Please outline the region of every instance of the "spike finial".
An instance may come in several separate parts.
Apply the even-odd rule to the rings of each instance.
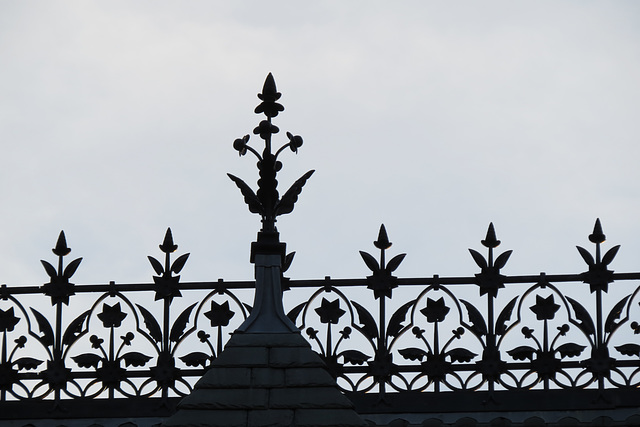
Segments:
[[[481,240],[482,245],[488,248],[495,248],[500,245],[501,241],[496,239],[496,234],[494,226],[492,222],[491,222],[488,228],[488,230],[486,236],[484,240]]]
[[[381,224],[378,237],[376,241],[374,241],[374,246],[379,249],[385,250],[390,248],[393,244],[389,241],[388,236],[384,224]]]
[[[604,242],[606,239],[606,237],[603,232],[600,220],[601,219],[597,218],[594,226],[593,233],[589,235],[589,240],[593,243],[599,244]]]
[[[71,250],[67,245],[66,238],[63,230],[62,230],[59,235],[55,248],[52,249],[53,253],[59,256],[64,256],[68,255],[71,251]]]
[[[285,109],[278,101],[282,95],[277,90],[273,76],[270,72],[264,83],[262,92],[257,95],[262,102],[254,109],[257,114],[263,113],[266,117],[252,132],[265,141],[265,148],[260,152],[249,145],[250,135],[235,139],[233,146],[241,157],[250,152],[258,159],[259,178],[257,192],[253,191],[243,180],[230,174],[228,174],[240,190],[251,212],[260,214],[262,218],[262,224],[261,233],[277,233],[275,225],[276,217],[293,211],[294,206],[303,187],[314,171],[309,171],[300,178],[280,197],[277,187],[277,174],[282,168],[282,162],[278,161],[278,157],[284,149],[290,148],[295,154],[303,143],[302,137],[286,131],[288,141],[274,153],[271,144],[272,136],[279,132],[279,128],[272,124],[271,119]],[[271,236],[267,239],[272,243],[277,241],[277,236]]]

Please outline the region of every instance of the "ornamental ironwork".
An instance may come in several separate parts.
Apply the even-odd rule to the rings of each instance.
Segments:
[[[395,255],[385,262],[391,245],[383,225],[373,245],[379,250],[378,258],[362,250],[363,267],[371,273],[360,279],[295,280],[284,278],[287,289],[284,294],[287,315],[325,362],[341,388],[358,403],[358,397],[394,401],[400,395],[452,398],[456,393],[488,395],[498,403],[505,392],[547,390],[575,393],[598,391],[606,404],[608,395],[635,393],[640,385],[640,273],[619,273],[611,269],[620,246],[603,249],[604,237],[599,219],[589,237],[594,246],[593,250],[578,246],[578,253],[585,262],[585,271],[575,274],[544,274],[511,276],[504,273],[511,251],[494,254],[499,244],[492,224],[482,242],[486,254],[470,248],[471,260],[480,270],[475,276],[407,278],[394,276],[406,254]],[[222,350],[229,335],[251,314],[254,281],[181,282],[179,274],[187,265],[188,253],[172,258],[178,248],[169,229],[159,247],[165,262],[149,256],[153,282],[141,284],[71,284],[73,275],[81,265],[81,258],[72,258],[62,231],[53,252],[57,259],[57,269],[47,259],[42,261],[47,282],[41,286],[0,287],[0,401],[7,404],[39,401],[64,408],[70,401],[92,399],[156,398],[159,402],[186,395]]]
[[[406,254],[392,254],[387,230],[383,224],[373,245],[378,254],[361,251],[363,278],[299,280],[284,277],[294,258],[277,239],[276,218],[291,211],[312,171],[305,173],[281,198],[277,190],[278,155],[288,148],[295,153],[302,145],[302,137],[288,133],[288,142],[273,153],[270,137],[279,131],[272,121],[283,109],[271,74],[259,96],[262,102],[254,111],[267,115],[254,131],[266,144],[262,154],[250,146],[248,135],[232,143],[241,156],[250,152],[257,157],[260,176],[257,193],[236,176],[228,175],[239,188],[251,212],[261,215],[262,227],[252,248],[252,257],[267,250],[282,257],[280,284],[286,317],[305,336],[360,412],[427,412],[425,405],[453,411],[463,402],[469,410],[579,409],[637,406],[640,375],[640,272],[621,273],[611,269],[620,246],[605,247],[605,237],[599,218],[588,238],[593,248],[576,247],[585,265],[584,271],[572,274],[509,275],[504,271],[513,251],[501,251],[494,225],[490,223],[480,248],[469,249],[471,262],[479,269],[474,276],[405,278],[398,275]],[[180,274],[188,265],[189,253],[181,254],[169,228],[159,246],[160,254],[149,256],[150,283],[125,283],[85,284],[71,282],[83,259],[71,257],[66,235],[61,232],[53,249],[54,259],[40,261],[44,269],[42,286],[0,286],[0,401],[5,409],[0,418],[48,417],[52,414],[95,414],[119,404],[121,416],[127,403],[138,402],[130,411],[137,416],[169,414],[178,398],[187,395],[223,349],[228,336],[252,316],[255,281],[181,282]],[[540,391],[560,398],[541,398]]]

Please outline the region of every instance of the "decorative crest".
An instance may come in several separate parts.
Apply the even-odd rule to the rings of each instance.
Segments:
[[[248,144],[250,137],[249,135],[236,139],[233,144],[234,149],[242,156],[250,152],[258,159],[259,177],[257,194],[244,181],[234,175],[228,174],[231,179],[239,188],[250,211],[262,215],[262,232],[271,233],[277,232],[275,225],[276,217],[293,211],[294,206],[306,182],[315,170],[308,171],[300,178],[280,197],[277,188],[277,172],[282,169],[282,164],[278,159],[279,155],[287,148],[296,153],[303,143],[302,137],[288,132],[286,134],[289,140],[273,154],[272,149],[272,135],[279,133],[279,128],[272,124],[272,118],[277,116],[285,108],[280,104],[276,102],[282,95],[277,91],[273,76],[270,72],[265,81],[262,92],[257,97],[263,101],[255,109],[256,114],[264,113],[266,117],[252,132],[265,141],[265,147],[262,154]]]

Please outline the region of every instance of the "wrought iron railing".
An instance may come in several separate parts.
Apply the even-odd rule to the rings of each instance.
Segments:
[[[502,273],[512,251],[494,253],[500,243],[491,224],[483,242],[487,255],[470,248],[471,257],[481,271],[473,277],[396,278],[404,254],[386,259],[390,243],[383,225],[375,243],[379,257],[360,252],[372,275],[361,279],[283,280],[287,314],[326,363],[342,389],[358,402],[358,397],[378,402],[404,396],[450,396],[480,393],[500,401],[501,391],[533,393],[537,390],[578,393],[635,392],[640,384],[640,273],[618,273],[609,269],[620,247],[616,245],[602,254],[605,237],[598,220],[589,239],[596,246],[593,253],[581,247],[577,248],[587,267],[580,274],[509,276]],[[254,283],[250,282],[180,282],[179,274],[186,265],[188,254],[171,258],[177,249],[169,229],[160,247],[165,260],[148,257],[154,273],[153,283],[85,285],[70,283],[82,259],[67,260],[70,252],[63,232],[56,243],[57,266],[42,260],[49,281],[42,286],[0,287],[0,402],[17,406],[21,402],[59,402],[137,398],[156,398],[160,401],[186,395],[223,348],[229,335],[250,314]]]
[[[563,410],[638,406],[640,386],[640,272],[617,273],[610,269],[620,246],[601,251],[605,239],[599,219],[589,237],[596,250],[577,249],[587,268],[579,274],[543,274],[513,277],[503,273],[512,251],[494,253],[500,243],[491,224],[482,243],[487,255],[470,248],[471,259],[480,270],[472,277],[397,278],[396,274],[406,254],[386,257],[391,244],[383,225],[374,244],[380,253],[377,258],[367,252],[359,252],[371,275],[361,279],[276,280],[289,268],[294,254],[286,255],[275,226],[277,217],[290,213],[312,171],[301,176],[280,198],[276,177],[283,164],[277,158],[287,147],[295,154],[302,145],[302,137],[287,132],[288,142],[273,152],[272,137],[280,131],[271,120],[284,110],[272,76],[267,76],[256,112],[267,117],[252,131],[266,143],[262,154],[249,144],[249,135],[236,139],[233,145],[241,156],[250,153],[258,159],[259,178],[257,193],[238,177],[229,175],[241,192],[250,211],[260,215],[262,227],[250,255],[262,279],[256,282],[265,302],[251,315],[255,282],[180,282],[180,275],[190,255],[172,256],[178,248],[169,229],[160,247],[164,259],[148,258],[154,274],[152,284],[72,284],[72,279],[83,259],[68,260],[71,250],[62,231],[53,252],[58,262],[41,261],[48,279],[44,286],[0,286],[0,419],[117,416],[162,416],[170,414],[178,398],[187,395],[221,352],[230,332],[260,330],[262,318],[277,320],[266,329],[288,332],[298,327],[360,412],[411,412],[552,409]],[[282,292],[285,310],[277,297]]]

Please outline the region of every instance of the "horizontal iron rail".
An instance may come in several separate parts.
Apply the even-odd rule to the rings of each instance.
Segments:
[[[107,284],[75,284],[74,293],[123,292],[146,292],[155,291],[157,285],[153,283],[121,283],[111,282]],[[286,279],[286,285],[290,288],[321,288],[327,286],[332,286],[337,288],[350,287],[366,287],[368,283],[367,279],[356,278],[352,279],[339,279],[326,277],[322,279]],[[473,276],[457,277],[436,276],[432,277],[412,278],[397,278],[398,286],[471,285],[477,284],[477,278]],[[180,290],[205,290],[228,289],[251,289],[255,287],[255,281],[227,281],[220,279],[216,281],[203,281],[181,282],[178,286]],[[515,284],[537,283],[543,279],[552,283],[579,282],[584,280],[581,274],[549,274],[541,273],[537,275],[504,276],[504,283]],[[1,285],[0,290],[0,298],[6,295],[42,294],[42,286],[13,286]],[[612,281],[640,280],[640,273],[613,273]]]

